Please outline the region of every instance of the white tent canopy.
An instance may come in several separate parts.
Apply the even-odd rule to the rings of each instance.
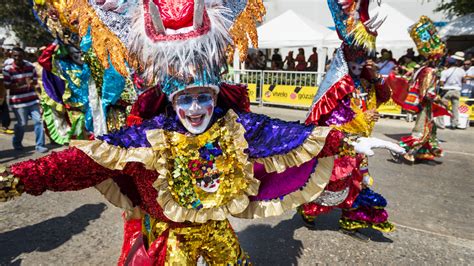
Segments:
[[[379,11],[379,19],[387,16],[387,18],[383,25],[378,30],[378,35],[376,44],[378,49],[386,48],[393,51],[395,57],[401,56],[407,48],[415,48],[415,45],[408,32],[408,28],[415,23],[415,22],[388,4],[383,3],[380,7],[376,7],[370,10],[371,18]],[[326,38],[324,42],[326,47],[334,48],[339,47],[341,43],[336,32],[335,31]]]
[[[304,47],[321,46],[324,39],[331,31],[321,26],[310,25],[300,16],[291,9],[261,26],[257,28],[259,38],[258,43],[259,48],[273,48],[296,47]]]
[[[440,36],[444,39],[446,39],[452,36],[467,36],[474,35],[474,13],[472,13],[458,18],[449,23],[440,30]]]

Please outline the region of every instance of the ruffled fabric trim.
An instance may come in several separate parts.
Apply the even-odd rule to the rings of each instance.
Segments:
[[[130,162],[139,162],[144,164],[147,169],[153,169],[154,163],[156,155],[151,148],[131,148],[127,149],[111,145],[99,140],[90,141],[82,140],[72,140],[70,144],[71,147],[75,147],[83,152],[101,166],[113,170],[123,170],[126,164]],[[122,193],[119,186],[113,179],[109,178],[94,187],[107,199],[107,200],[115,206],[123,209],[132,210],[133,208],[133,203],[127,196]]]
[[[54,113],[59,111],[53,111],[52,107],[43,103],[42,105],[43,111],[43,120],[46,126],[48,133],[49,137],[56,143],[62,145],[70,141],[70,127],[65,120],[65,117],[59,117]],[[57,127],[63,127],[63,132]]]
[[[126,210],[133,210],[134,206],[131,200],[125,195],[121,193],[120,188],[116,182],[111,178],[109,178],[94,187],[107,199],[107,200],[115,206]]]
[[[317,156],[320,152],[324,146],[327,136],[331,130],[330,128],[326,127],[315,127],[306,140],[299,146],[286,154],[280,155],[276,155],[268,157],[256,159],[255,161],[259,163],[264,165],[265,169],[267,173],[275,172],[280,173],[291,167],[299,166],[311,160]]]
[[[352,79],[349,74],[346,74],[327,91],[312,107],[310,112],[307,117],[305,123],[308,124],[318,124],[321,116],[329,113],[339,105],[338,101],[343,99],[347,95],[353,91],[355,87]]]
[[[314,172],[310,177],[306,185],[300,189],[281,198],[268,201],[252,201],[250,203],[245,211],[234,216],[241,218],[253,219],[254,218],[263,218],[273,216],[277,216],[283,214],[285,211],[297,208],[299,205],[313,201],[319,196],[329,182],[334,164],[334,157],[326,157],[318,160],[318,164]]]
[[[97,140],[90,141],[84,140],[72,140],[70,144],[71,147],[76,147],[82,151],[96,162],[102,166],[112,170],[123,170],[126,164],[130,162],[138,162],[144,164],[146,169],[153,170],[160,159],[155,159],[159,157],[151,148],[123,148],[111,145],[105,142]]]
[[[248,183],[247,188],[238,196],[230,200],[227,204],[211,208],[193,209],[186,208],[178,204],[174,199],[169,189],[168,184],[171,175],[169,166],[165,154],[156,161],[156,169],[159,174],[158,178],[153,185],[158,192],[157,201],[162,208],[164,216],[175,222],[184,222],[186,221],[200,223],[204,223],[210,220],[225,220],[228,214],[236,215],[244,211],[248,206],[250,201],[248,197],[257,195],[260,183],[259,180],[255,179],[253,173],[253,164],[249,162],[248,155],[244,152],[248,145],[244,137],[245,130],[242,125],[236,122],[238,118],[237,114],[230,109],[223,119],[225,119],[225,126],[234,138],[233,143],[235,147],[235,151],[239,162],[244,165],[244,175]],[[162,129],[147,131],[147,137],[149,142],[154,150],[164,150],[169,149],[169,142]]]

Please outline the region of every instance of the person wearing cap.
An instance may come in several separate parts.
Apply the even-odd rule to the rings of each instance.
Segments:
[[[450,101],[452,106],[452,110],[451,129],[459,128],[459,101],[463,84],[465,79],[466,73],[459,65],[464,59],[464,52],[457,52],[447,59],[448,68],[441,72],[440,84],[444,94],[442,98],[445,101]],[[442,117],[437,119],[437,124],[442,128],[444,128],[444,121],[442,121]]]
[[[392,70],[396,65],[394,62],[391,51],[389,51],[386,49],[382,49],[381,52],[381,56],[380,61],[377,65],[379,69],[379,73],[382,75],[389,75]]]

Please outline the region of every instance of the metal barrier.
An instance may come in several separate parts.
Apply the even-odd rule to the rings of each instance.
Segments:
[[[261,105],[276,105],[288,107],[309,108],[311,104],[318,87],[318,81],[322,80],[324,73],[312,72],[282,71],[236,70],[226,76],[227,80],[236,83],[243,83],[248,84],[250,101]]]
[[[250,103],[254,103],[261,104],[261,91],[262,85],[261,87],[262,81],[263,71],[259,70],[233,70],[232,72],[226,75],[225,79],[234,83],[240,83],[247,84],[249,92]]]

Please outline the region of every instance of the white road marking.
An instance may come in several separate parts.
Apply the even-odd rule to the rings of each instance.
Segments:
[[[449,243],[462,247],[465,247],[474,250],[474,240],[467,239],[453,236],[434,232],[409,226],[403,225],[396,223],[394,223],[397,227],[411,230],[428,234],[443,237],[447,239]]]
[[[449,153],[463,155],[470,156],[474,156],[474,153],[470,153],[464,152],[454,151],[444,150],[445,153]]]

